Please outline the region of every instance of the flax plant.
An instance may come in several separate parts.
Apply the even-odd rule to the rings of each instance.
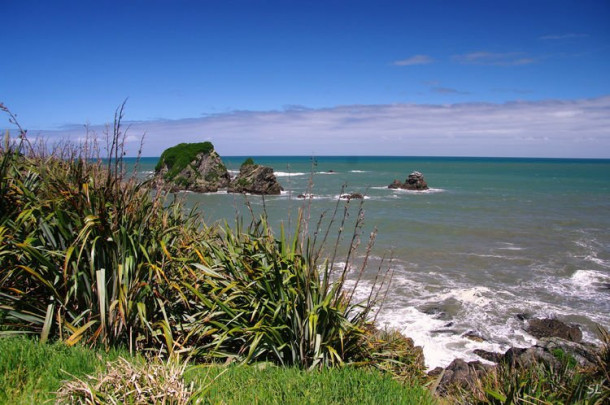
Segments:
[[[180,243],[185,233],[199,231],[195,213],[186,214],[178,202],[167,207],[161,194],[152,195],[153,190],[146,184],[124,176],[122,157],[125,134],[121,128],[123,105],[117,111],[109,143],[110,153],[106,161],[83,153],[87,148],[65,148],[48,155],[12,153],[8,147],[2,155],[2,185],[0,199],[2,205],[17,208],[2,211],[0,234],[0,262],[1,266],[0,307],[5,315],[3,322],[10,330],[1,333],[37,333],[43,342],[52,336],[73,344],[84,338],[88,342],[105,346],[121,344],[134,348],[165,346],[165,350],[173,350],[172,324],[180,322],[165,308],[172,303],[171,268],[176,266],[175,257],[186,256],[175,252],[188,250]]]
[[[101,348],[125,347],[132,351],[146,351],[164,356],[183,355],[199,361],[270,362],[310,369],[349,364],[369,365],[382,360],[384,370],[405,370],[412,359],[405,345],[376,332],[372,325],[373,313],[389,289],[392,271],[379,269],[367,299],[358,303],[355,292],[364,273],[377,232],[363,238],[364,208],[339,199],[330,218],[320,217],[315,230],[309,230],[310,217],[300,211],[295,231],[287,233],[282,225],[277,233],[272,230],[265,215],[254,217],[247,227],[239,218],[234,226],[206,225],[195,208],[189,210],[176,198],[172,199],[154,184],[126,174],[123,159],[126,134],[122,126],[124,103],[116,110],[114,124],[107,130],[107,157],[101,159],[96,138],[88,133],[86,144],[76,147],[65,144],[48,152],[44,144],[33,148],[20,126],[20,138],[12,144],[7,136],[0,155],[0,310],[0,337],[12,334],[36,334],[42,342],[59,339],[71,346],[80,342]],[[366,239],[364,259],[355,263],[361,239]],[[340,247],[345,238],[348,242],[346,257],[338,260]],[[388,353],[389,347],[400,347],[400,353]]]

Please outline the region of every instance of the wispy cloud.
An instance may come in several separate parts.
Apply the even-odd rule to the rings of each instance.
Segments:
[[[243,111],[191,119],[130,122],[129,135],[134,136],[145,133],[144,156],[158,156],[166,148],[181,142],[197,142],[211,140],[221,155],[426,155],[485,156],[586,157],[610,158],[610,96],[600,98],[567,101],[553,100],[535,102],[483,103],[463,103],[443,105],[405,104],[381,105],[353,105],[322,109],[288,109],[280,111],[254,112]],[[82,130],[46,132],[39,134],[50,140],[82,137],[83,133]],[[139,145],[136,141],[127,143],[128,155],[136,154]]]
[[[515,66],[532,64],[536,62],[536,59],[519,52],[496,53],[481,51],[458,55],[454,55],[452,59],[457,62],[463,64],[485,65],[500,66]]]
[[[410,57],[406,59],[400,60],[393,62],[393,65],[398,66],[405,66],[420,65],[429,64],[435,61],[434,60],[434,59],[427,55],[423,55],[422,54],[418,55],[415,55]]]
[[[462,95],[466,95],[471,94],[471,93],[467,91],[463,91],[452,88],[444,87],[434,87],[430,90],[435,93],[442,94]]]
[[[559,34],[547,35],[539,37],[540,40],[563,40],[572,39],[585,38],[589,36],[588,34],[574,33],[568,33],[566,34]]]

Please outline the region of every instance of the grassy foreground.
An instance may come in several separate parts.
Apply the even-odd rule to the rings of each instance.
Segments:
[[[79,346],[69,347],[62,343],[43,344],[28,338],[0,338],[0,404],[30,404],[57,401],[56,392],[66,383],[58,402],[85,403],[86,396],[97,390],[96,403],[113,403],[112,399],[126,403],[140,403],[136,389],[126,389],[129,381],[134,375],[139,375],[139,389],[144,392],[150,390],[149,399],[156,393],[167,394],[181,382],[183,394],[165,398],[167,403],[260,404],[433,404],[433,399],[425,388],[405,386],[377,371],[358,368],[346,368],[308,372],[291,367],[226,366],[219,365],[177,366],[169,362],[154,361],[146,362],[140,357],[130,357],[128,353],[114,350],[108,353]],[[73,397],[67,397],[67,388],[71,388]],[[149,379],[142,377],[147,375],[154,375]]]

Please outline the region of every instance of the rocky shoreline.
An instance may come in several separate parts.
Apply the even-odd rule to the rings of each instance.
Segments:
[[[521,314],[524,325],[523,330],[537,339],[537,343],[530,347],[513,347],[502,353],[492,352],[478,349],[473,352],[482,360],[466,361],[460,358],[456,358],[446,367],[437,367],[428,372],[428,376],[436,378],[436,392],[441,395],[446,395],[451,388],[458,387],[464,389],[469,389],[479,380],[496,369],[500,365],[506,364],[512,367],[530,367],[534,365],[541,364],[557,370],[560,365],[561,358],[569,358],[581,367],[585,368],[594,366],[600,355],[600,347],[582,341],[582,332],[578,325],[568,324],[553,318],[528,318]],[[483,339],[475,332],[470,332],[474,339]]]

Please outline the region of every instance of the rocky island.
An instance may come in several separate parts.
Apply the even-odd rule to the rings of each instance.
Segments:
[[[211,142],[203,142],[201,143],[182,143],[167,149],[163,152],[155,168],[155,176],[158,185],[168,185],[171,191],[215,192],[222,188],[228,187],[231,179],[227,169],[220,157],[216,152]]]
[[[226,189],[230,192],[266,195],[279,195],[283,189],[277,180],[272,168],[256,164],[250,157],[241,165],[239,174],[232,180],[226,167],[210,141],[200,143],[182,143],[167,149],[163,152],[155,168],[155,181],[158,187],[167,187],[171,192],[188,191],[203,193],[216,192],[220,189]]]
[[[246,193],[262,195],[279,195],[284,188],[279,184],[272,168],[254,163],[253,159],[249,158],[244,161],[240,167],[240,172],[236,177],[229,185],[228,192]]]
[[[419,191],[428,190],[429,188],[424,178],[423,174],[417,171],[413,171],[403,183],[395,179],[387,188],[394,189],[414,190]]]

